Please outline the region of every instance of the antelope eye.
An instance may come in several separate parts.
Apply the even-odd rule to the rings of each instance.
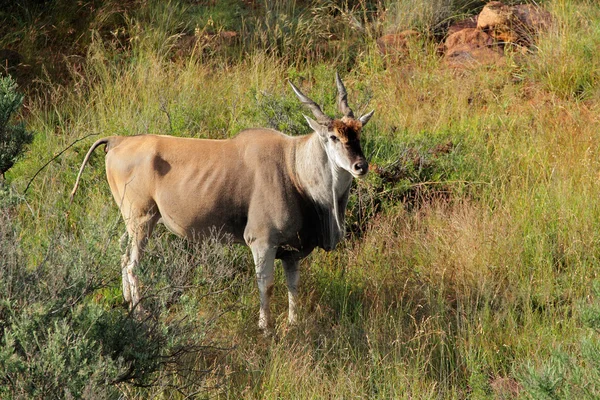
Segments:
[[[330,139],[332,142],[336,142],[338,139],[338,137],[334,135],[332,135],[331,134]]]

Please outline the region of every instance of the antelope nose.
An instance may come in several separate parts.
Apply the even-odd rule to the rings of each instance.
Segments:
[[[368,164],[366,160],[362,160],[355,163],[354,162],[353,168],[356,175],[365,175],[368,171]]]

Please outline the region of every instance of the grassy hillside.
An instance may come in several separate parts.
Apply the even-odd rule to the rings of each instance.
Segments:
[[[24,66],[13,72],[26,98],[19,118],[36,137],[23,157],[7,174],[0,190],[0,398],[188,398],[475,398],[600,398],[600,118],[600,7],[594,0],[549,0],[538,3],[553,14],[554,22],[528,53],[509,52],[503,64],[458,71],[447,68],[435,49],[449,22],[480,11],[483,2],[455,1],[293,1],[33,1],[29,5],[8,7],[0,14],[7,32],[0,44],[21,54]],[[356,113],[377,110],[365,131],[363,148],[373,167],[368,178],[355,183],[348,211],[348,238],[333,252],[316,251],[301,264],[299,325],[287,327],[287,292],[279,264],[272,306],[277,332],[266,338],[257,330],[258,296],[250,252],[246,248],[219,243],[214,237],[202,246],[175,238],[162,227],[157,230],[139,269],[149,316],[141,321],[131,317],[121,302],[119,237],[125,230],[105,179],[102,151],[92,157],[73,205],[67,201],[84,154],[97,136],[154,133],[203,138],[227,138],[248,127],[272,127],[294,135],[308,133],[302,108],[286,82],[293,80],[329,114],[335,114],[334,71],[341,73]],[[396,61],[379,54],[375,41],[382,33],[414,28],[422,34],[406,56]]]

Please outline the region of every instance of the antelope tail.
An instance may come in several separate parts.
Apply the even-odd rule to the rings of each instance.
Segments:
[[[101,145],[105,145],[109,143],[111,138],[107,137],[98,140],[93,144],[87,153],[80,168],[74,187],[70,195],[70,205],[72,202],[75,194],[78,188],[81,176],[86,165],[91,155],[97,147]]]

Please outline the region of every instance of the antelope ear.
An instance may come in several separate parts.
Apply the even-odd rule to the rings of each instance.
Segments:
[[[308,123],[310,127],[322,137],[326,137],[327,136],[328,128],[320,124],[316,121],[305,115],[304,116]]]
[[[365,126],[370,119],[374,114],[375,110],[373,110],[367,114],[364,115],[359,118],[359,120],[362,124],[363,128]]]

